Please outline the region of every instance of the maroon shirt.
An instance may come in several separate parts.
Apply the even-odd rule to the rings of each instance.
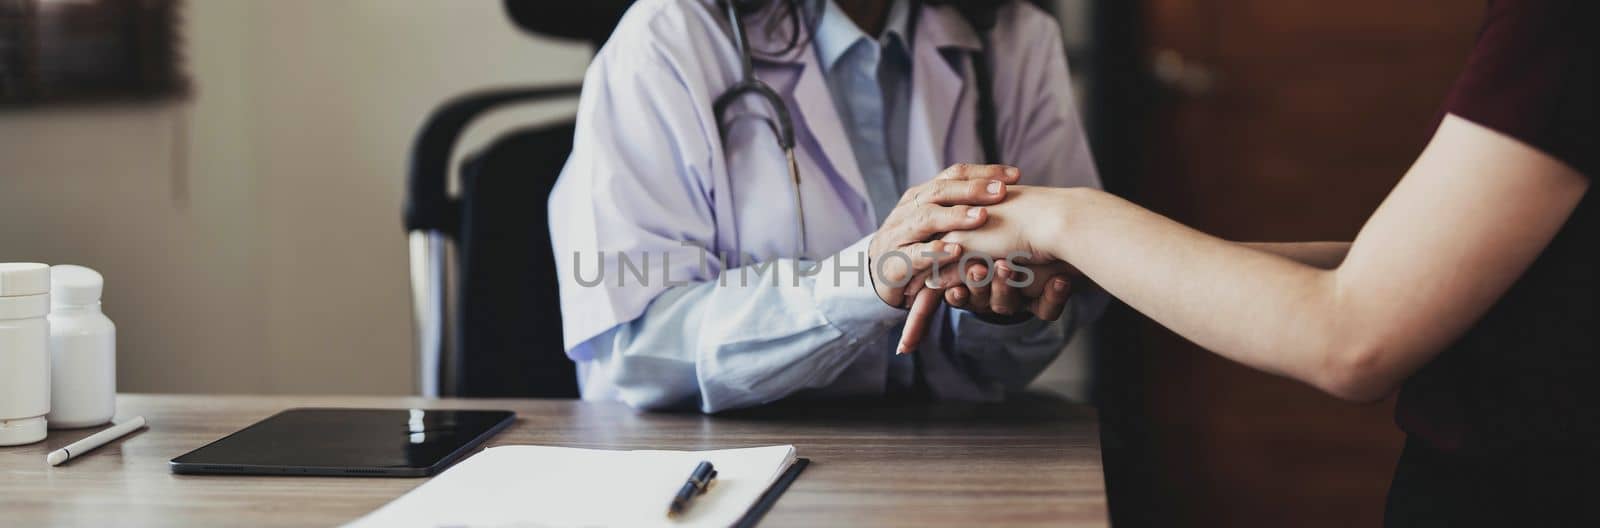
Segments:
[[[1405,383],[1400,396],[1396,419],[1414,443],[1446,455],[1478,459],[1519,460],[1534,457],[1570,460],[1573,454],[1589,455],[1600,450],[1600,353],[1596,341],[1596,228],[1595,191],[1591,190],[1539,258],[1475,326]],[[1499,132],[1542,151],[1591,178],[1600,173],[1600,153],[1596,105],[1600,90],[1596,80],[1600,27],[1600,0],[1491,0],[1486,21],[1465,70],[1447,100],[1445,111]]]

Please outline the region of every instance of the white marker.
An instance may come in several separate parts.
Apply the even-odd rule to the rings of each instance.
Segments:
[[[47,461],[51,466],[55,466],[82,455],[145,426],[146,422],[144,417],[139,416],[128,420],[123,421],[50,453],[47,456]]]

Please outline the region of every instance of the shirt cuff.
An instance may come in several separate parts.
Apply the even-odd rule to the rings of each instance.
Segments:
[[[863,332],[887,329],[903,322],[907,314],[907,310],[888,305],[878,296],[872,281],[868,249],[873,235],[868,236],[835,254],[820,261],[814,279],[814,296],[818,309],[826,320],[847,335],[859,335]]]
[[[962,309],[950,308],[952,315],[951,320],[952,330],[955,335],[964,339],[987,339],[1006,340],[1019,337],[1036,334],[1053,322],[1035,318],[1031,318],[1021,322],[1012,324],[993,323],[984,320],[975,313]]]

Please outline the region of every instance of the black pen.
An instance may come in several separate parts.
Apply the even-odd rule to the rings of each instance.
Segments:
[[[718,474],[709,461],[701,461],[696,467],[671,502],[668,513],[669,517],[679,515],[686,509],[693,498],[704,493]]]

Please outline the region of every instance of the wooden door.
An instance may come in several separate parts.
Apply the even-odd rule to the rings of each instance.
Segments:
[[[1122,188],[1136,201],[1203,231],[1236,241],[1349,240],[1415,158],[1432,132],[1445,92],[1462,67],[1484,9],[1483,2],[1456,0],[1362,0],[1339,2],[1304,0],[1146,0],[1142,6],[1145,50],[1167,86],[1145,111],[1133,178]],[[1141,505],[1143,522],[1158,526],[1380,526],[1385,496],[1403,436],[1393,424],[1393,398],[1375,406],[1344,403],[1301,384],[1254,371],[1207,353],[1147,320],[1134,323],[1133,348],[1141,353],[1142,411],[1147,427],[1141,448],[1150,496]]]

